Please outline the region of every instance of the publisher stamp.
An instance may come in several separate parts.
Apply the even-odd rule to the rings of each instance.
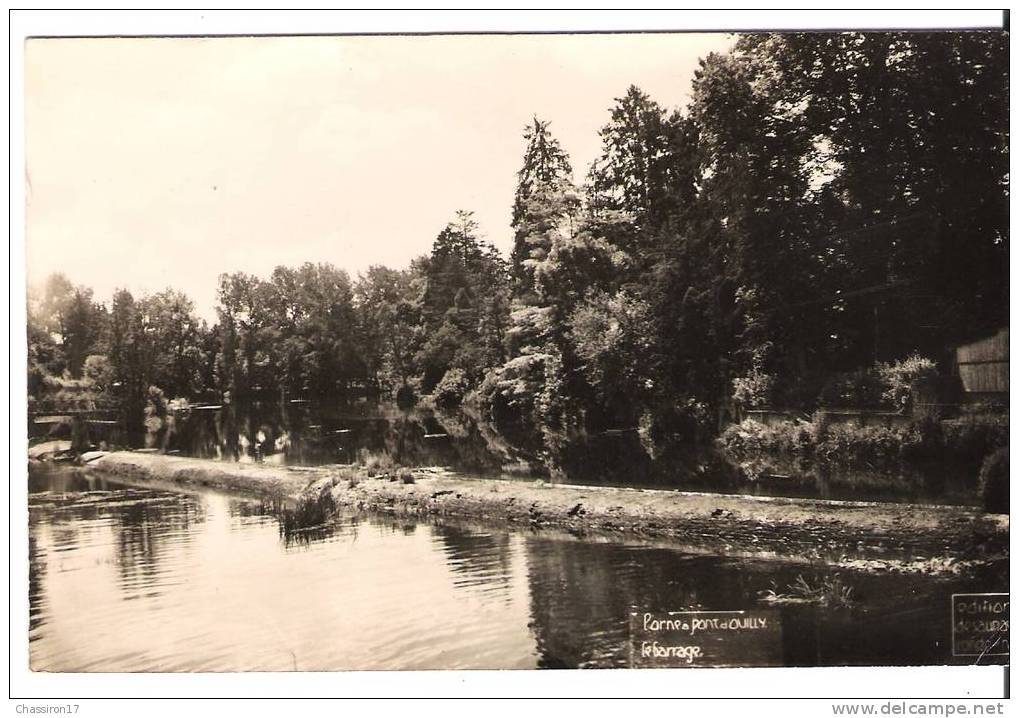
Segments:
[[[1009,629],[1009,593],[976,593],[974,594],[953,594],[951,598],[952,622],[952,646],[953,656],[1000,656],[1009,655],[1010,634]]]

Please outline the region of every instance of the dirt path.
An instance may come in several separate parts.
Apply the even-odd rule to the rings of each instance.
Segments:
[[[1007,557],[1009,516],[981,513],[967,508],[760,497],[666,491],[553,485],[508,481],[454,478],[427,470],[412,471],[413,484],[396,477],[368,478],[366,472],[355,467],[291,468],[230,463],[118,451],[96,459],[89,465],[108,474],[128,479],[157,480],[267,495],[317,499],[327,492],[337,507],[408,516],[451,516],[507,525],[560,528],[576,533],[663,539],[687,550],[725,555],[781,558],[864,568],[951,573]]]

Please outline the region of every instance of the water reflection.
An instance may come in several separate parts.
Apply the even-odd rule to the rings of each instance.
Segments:
[[[308,465],[360,462],[384,470],[394,464],[445,467],[466,477],[495,477],[531,480],[550,479],[536,457],[499,434],[492,425],[469,411],[450,414],[423,408],[401,409],[391,404],[363,400],[349,403],[262,403],[191,409],[179,413],[162,431],[160,443],[173,453],[229,461]],[[734,462],[710,448],[674,447],[651,459],[634,431],[594,436],[572,442],[563,455],[566,481],[576,483],[836,499],[978,504],[973,470],[940,465],[923,467],[901,466],[893,471],[840,471],[779,458]]]
[[[720,559],[716,557],[685,555],[671,550],[539,537],[527,539],[528,577],[533,631],[540,655],[539,666],[550,668],[628,666],[628,618],[630,611],[725,610],[762,609],[760,595],[771,586],[787,587],[800,575],[815,583],[827,570],[791,564]],[[782,661],[789,666],[860,665],[915,665],[960,662],[951,656],[949,598],[952,592],[985,591],[1007,586],[1007,576],[990,574],[966,579],[939,579],[914,576],[849,573],[843,577],[853,586],[857,602],[848,609],[821,608],[809,605],[791,605],[778,608],[782,632]]]
[[[451,525],[435,524],[431,530],[440,541],[447,558],[447,563],[457,575],[453,585],[460,587],[473,587],[480,586],[490,590],[502,590],[510,583],[512,563],[510,534],[504,532],[492,533],[479,530],[471,530]]]
[[[28,584],[29,598],[29,631],[30,637],[38,634],[44,623],[43,586],[46,577],[47,563],[40,557],[37,538],[30,533],[28,542],[29,560],[29,580]]]
[[[629,611],[698,609],[727,610],[760,607],[759,594],[771,586],[788,586],[802,573],[815,580],[810,566],[693,556],[662,547],[595,542],[549,532],[509,531],[466,523],[347,516],[318,532],[283,532],[280,506],[213,493],[181,493],[103,482],[100,490],[63,470],[47,477],[34,473],[29,526],[30,661],[35,670],[82,671],[317,670],[459,668],[607,667],[627,665]],[[947,605],[952,592],[1006,590],[1007,574],[947,580],[908,576],[847,574],[860,604],[844,612],[795,606],[781,608],[783,661],[789,665],[936,664],[951,662]],[[80,486],[85,491],[55,493],[55,487]]]
[[[699,609],[735,610],[755,607],[754,583],[742,564],[731,564],[721,559],[690,556],[673,550],[533,537],[528,539],[528,579],[535,636],[545,667],[626,666],[628,661],[628,618],[631,611],[669,611]],[[783,567],[775,564],[769,571],[781,573]]]
[[[231,405],[207,409],[195,408],[181,413],[167,430],[166,444],[169,450],[196,457],[243,462],[264,462],[294,465],[314,465],[360,461],[381,457],[407,465],[441,465],[491,476],[503,474],[503,466],[528,465],[525,457],[504,442],[493,442],[491,434],[485,435],[471,420],[440,416],[427,409],[399,409],[392,405],[362,402],[348,404],[278,403]]]
[[[159,564],[165,558],[172,558],[174,562],[186,560],[190,554],[189,545],[193,534],[192,523],[201,520],[199,507],[192,497],[173,495],[170,502],[159,500],[169,498],[166,492],[153,492],[149,495],[128,495],[124,505],[109,515],[116,540],[116,563],[120,576],[120,583],[126,599],[157,598],[172,579],[171,572]]]

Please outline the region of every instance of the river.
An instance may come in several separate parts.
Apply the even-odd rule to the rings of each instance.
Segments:
[[[831,573],[817,566],[686,554],[661,545],[599,541],[559,533],[430,520],[415,521],[351,514],[315,531],[283,532],[277,513],[257,500],[216,492],[199,492],[116,483],[95,472],[54,465],[33,465],[29,479],[30,647],[32,669],[47,671],[186,671],[624,667],[629,661],[629,614],[633,611],[758,610],[768,589],[782,591],[802,575],[810,584]],[[777,609],[782,635],[777,662],[783,665],[940,664],[951,662],[949,602],[952,592],[1007,590],[1007,576],[960,579],[843,572],[840,577],[854,592],[848,609],[786,604]]]
[[[173,413],[145,437],[146,446],[185,456],[231,461],[305,465],[392,460],[407,466],[441,466],[462,476],[533,480],[550,480],[538,456],[519,447],[469,410],[447,414],[424,407],[401,409],[391,403],[370,401],[316,402],[299,400],[198,407]],[[892,471],[830,469],[790,461],[736,462],[709,447],[680,447],[653,458],[648,455],[634,426],[574,439],[565,481],[576,483],[845,500],[977,505],[976,468],[962,468],[941,462],[925,466],[901,465]],[[94,425],[92,439],[116,445],[132,444],[116,427]]]

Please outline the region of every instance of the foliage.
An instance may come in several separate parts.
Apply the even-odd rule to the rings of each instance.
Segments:
[[[377,386],[389,388],[406,385],[414,374],[413,356],[419,344],[418,315],[414,302],[417,279],[413,270],[396,270],[374,264],[359,278],[354,287],[354,304],[357,317],[359,346],[368,376]]]
[[[514,245],[511,255],[511,270],[515,285],[526,290],[532,284],[528,261],[534,258],[535,251],[541,251],[533,237],[548,228],[543,223],[553,223],[566,212],[565,204],[560,210],[541,217],[536,217],[535,203],[539,197],[568,186],[572,173],[569,158],[549,130],[549,123],[534,117],[524,132],[525,149],[523,164],[517,175],[518,182],[513,204],[512,223],[514,230]]]
[[[114,369],[108,357],[104,355],[89,355],[84,362],[83,371],[83,378],[93,386],[97,392],[105,392],[113,389],[114,377]]]
[[[470,389],[470,384],[467,376],[463,370],[458,367],[452,367],[446,371],[442,379],[434,389],[433,394],[436,405],[445,408],[454,408],[460,404]]]
[[[813,450],[816,458],[827,463],[849,468],[856,467],[880,468],[893,466],[900,460],[903,447],[916,437],[907,430],[877,426],[858,427],[846,424],[834,424],[821,433]]]
[[[594,292],[578,305],[569,318],[569,337],[573,351],[581,362],[581,369],[595,394],[605,401],[618,400],[618,394],[625,394],[634,400],[647,393],[649,379],[645,359],[648,355],[652,335],[650,309],[646,303],[624,290],[611,295],[604,292]]]
[[[147,393],[147,399],[145,407],[145,425],[146,429],[149,434],[154,434],[163,428],[169,413],[169,405],[164,393],[159,387],[154,386],[150,386]]]
[[[730,455],[740,458],[753,457],[768,453],[807,456],[811,455],[819,443],[820,434],[818,422],[782,422],[775,425],[767,425],[748,418],[741,423],[729,425],[718,438],[718,445]]]
[[[883,401],[888,405],[897,409],[903,409],[908,407],[912,390],[917,382],[936,379],[938,375],[936,364],[931,360],[914,353],[906,359],[890,363],[879,363],[876,370],[885,386],[882,396]]]
[[[590,169],[591,203],[598,211],[604,209],[628,212],[639,222],[655,221],[662,207],[671,157],[668,152],[668,124],[665,111],[645,93],[636,86],[630,86],[624,96],[616,99],[616,104],[610,111],[610,122],[600,130],[603,152]]]
[[[281,507],[277,512],[279,523],[280,534],[288,540],[295,534],[312,530],[320,529],[326,525],[336,513],[336,507],[334,498],[329,490],[323,490],[317,493],[301,495],[293,508]]]
[[[479,228],[471,212],[461,211],[436,238],[429,258],[422,263],[423,287],[420,299],[421,327],[425,339],[413,359],[420,373],[422,390],[430,393],[450,368],[457,367],[466,375],[471,386],[479,384],[486,368],[497,365],[504,357],[504,340],[509,312],[509,293],[507,269],[497,250],[479,238]]]
[[[1006,446],[999,449],[987,457],[980,470],[979,481],[980,493],[985,511],[999,513],[1009,513],[1009,505],[1010,482],[1009,475],[1009,448]]]
[[[931,356],[1008,322],[1008,40],[1000,33],[760,33],[741,36],[731,51],[700,60],[683,109],[667,109],[638,87],[629,86],[608,110],[599,135],[602,146],[581,187],[575,184],[569,157],[545,120],[535,118],[525,127],[510,220],[514,240],[508,261],[487,241],[472,212],[461,210],[432,238],[430,251],[402,270],[374,266],[355,279],[327,263],[277,268],[265,278],[237,272],[219,277],[216,322],[208,327],[188,297],[172,290],[137,297],[121,289],[107,306],[60,274],[30,292],[28,308],[28,384],[35,406],[63,392],[112,402],[130,426],[143,427],[151,385],[188,400],[287,399],[412,390],[452,404],[468,396],[517,444],[555,469],[590,436],[633,429],[649,455],[704,438],[736,412],[782,399],[792,408],[906,406],[913,384],[935,376]],[[780,427],[731,426],[720,439],[735,451],[776,449],[827,461],[877,463],[891,460],[897,441],[904,456],[959,452],[977,461],[1002,441],[994,425],[900,430],[820,426],[817,422]]]
[[[1009,425],[1008,416],[992,419],[988,418],[973,420],[956,420],[940,422],[941,441],[953,455],[964,459],[971,464],[978,465],[986,456],[999,449],[1009,446]]]
[[[781,593],[773,583],[772,588],[762,593],[761,600],[766,603],[775,604],[785,604],[810,603],[832,608],[850,608],[855,602],[852,587],[844,582],[840,574],[822,576],[812,584],[801,575]]]
[[[746,376],[737,377],[732,380],[733,387],[732,394],[733,401],[739,406],[746,408],[758,408],[769,404],[774,385],[774,376],[763,372],[758,365],[753,365]]]
[[[36,412],[51,413],[90,411],[107,408],[110,402],[110,396],[92,378],[86,377],[75,379],[66,374],[62,376],[44,374],[40,380],[40,385],[30,403]]]
[[[997,449],[1008,446],[1008,422],[941,422],[928,420],[897,427],[871,426],[825,422],[822,411],[810,421],[783,421],[767,425],[751,419],[726,427],[717,440],[718,446],[728,455],[738,460],[775,456],[805,459],[835,468],[889,470],[899,467],[904,462],[940,461],[949,460],[978,468],[982,460]]]

